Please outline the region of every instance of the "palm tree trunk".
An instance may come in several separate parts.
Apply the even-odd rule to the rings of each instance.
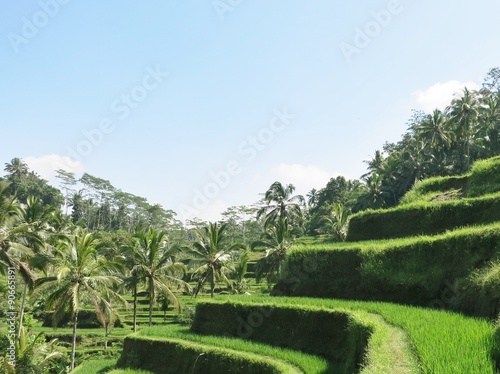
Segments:
[[[109,323],[106,323],[105,321],[105,328],[104,345],[104,352],[107,353],[108,343],[109,327]]]
[[[151,296],[150,294],[149,309],[149,325],[151,328],[152,324],[152,309],[153,301]]]
[[[214,277],[214,273],[212,273],[211,280],[210,279],[211,289],[211,295],[212,299],[214,297],[215,281]]]
[[[134,292],[133,311],[133,332],[136,333],[137,331],[137,285],[135,285],[134,288]]]
[[[154,280],[150,279],[149,292],[149,325],[151,328],[152,324],[152,312],[153,306],[154,292],[154,288],[153,281]]]
[[[19,341],[20,340],[21,328],[23,324],[24,313],[25,307],[25,303],[27,292],[28,287],[26,283],[24,285],[22,300],[20,310],[19,324],[17,337],[17,341]]]
[[[76,340],[77,334],[76,336],[77,329],[78,311],[75,311],[75,313],[73,321],[73,332],[72,343],[71,360],[71,364],[70,368],[72,371],[75,367],[75,362],[76,344]]]

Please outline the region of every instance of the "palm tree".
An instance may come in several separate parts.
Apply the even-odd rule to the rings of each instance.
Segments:
[[[53,309],[53,323],[57,324],[68,311],[72,318],[73,329],[71,359],[71,371],[75,366],[75,359],[78,315],[82,305],[105,305],[111,309],[111,301],[115,300],[124,303],[123,298],[114,290],[119,280],[116,274],[121,270],[117,263],[108,261],[98,255],[97,250],[98,242],[95,235],[81,228],[60,245],[60,257],[56,261],[57,272],[55,276],[44,277],[36,281],[41,286],[40,291],[48,289],[49,293],[46,299],[46,309]]]
[[[30,268],[29,261],[33,259],[34,254],[33,249],[40,248],[43,244],[42,240],[36,231],[32,231],[32,223],[24,221],[24,217],[25,209],[20,206],[15,198],[9,195],[8,191],[10,183],[4,181],[0,181],[0,273],[5,273],[6,268],[15,268],[20,275],[24,285],[23,295],[20,312],[20,319],[19,324],[22,326],[26,294],[28,289],[33,289],[35,280],[35,277]],[[19,340],[21,328],[19,331],[16,339]]]
[[[485,157],[491,157],[500,153],[500,92],[496,92],[494,93],[486,94],[483,96],[479,120],[481,125],[480,128],[481,132],[479,135],[486,152]]]
[[[382,152],[380,150],[376,150],[374,155],[372,159],[366,161],[366,160],[363,162],[367,164],[368,173],[363,174],[360,178],[364,178],[371,175],[374,172],[378,174],[383,174],[385,163],[385,159]]]
[[[348,209],[340,203],[336,203],[338,204],[333,204],[329,215],[324,216],[322,220],[325,225],[326,231],[337,239],[341,241],[346,240],[349,223],[350,210]]]
[[[461,140],[462,148],[462,152],[460,153],[462,160],[462,166],[464,170],[468,170],[470,166],[470,146],[478,119],[480,109],[479,102],[477,95],[474,91],[469,91],[465,86],[462,96],[452,100],[451,104],[447,109],[449,116],[455,127],[456,138]]]
[[[360,200],[361,204],[364,209],[369,208],[376,209],[384,207],[386,204],[385,200],[388,194],[383,185],[383,176],[373,172],[369,177],[363,178],[367,188],[365,193],[360,196]]]
[[[19,181],[23,178],[28,175],[29,171],[29,169],[27,165],[22,159],[18,158],[13,158],[10,163],[5,163],[5,167],[4,169],[9,175],[13,180]]]
[[[314,207],[317,205],[319,197],[319,191],[314,188],[313,187],[307,195],[308,200],[307,201],[309,207]]]
[[[179,308],[181,308],[172,286],[181,287],[187,292],[190,292],[190,286],[182,279],[186,271],[185,265],[175,260],[175,256],[179,254],[179,248],[168,245],[166,231],[155,229],[152,225],[146,229],[138,230],[134,236],[138,244],[128,247],[126,254],[131,265],[130,278],[126,281],[134,288],[134,321],[136,321],[136,304],[137,288],[140,284],[144,284],[149,297],[149,326],[152,326],[152,314],[153,306],[156,301],[158,293],[163,295],[171,301]]]
[[[231,286],[233,292],[239,294],[244,293],[247,288],[245,277],[247,272],[249,256],[249,250],[247,249],[240,253],[237,260],[234,265],[233,282]]]
[[[266,256],[257,262],[256,271],[256,281],[259,282],[265,276],[269,285],[281,275],[282,265],[286,257],[287,253],[293,242],[293,230],[288,224],[288,220],[286,217],[280,218],[271,225],[268,226],[260,241],[255,242],[252,246],[254,248],[262,248],[266,250]]]
[[[33,277],[30,270],[34,267],[42,270],[50,261],[50,256],[42,251],[46,245],[50,228],[49,222],[55,211],[53,207],[44,205],[38,197],[28,196],[26,204],[21,205],[19,214],[20,222],[26,225],[27,232],[25,232],[26,246],[32,250],[33,255],[27,262],[23,263],[23,266],[29,274],[29,276],[23,276],[24,282],[23,292],[19,317],[19,326],[22,326],[23,322],[26,297],[28,290],[32,291],[34,286]],[[21,328],[18,331],[18,339],[20,338]]]
[[[269,188],[264,195],[264,201],[266,205],[259,209],[257,216],[258,220],[261,216],[265,215],[265,226],[269,225],[279,219],[287,218],[289,223],[298,226],[302,226],[302,212],[301,208],[305,206],[305,201],[302,195],[291,196],[295,190],[295,188],[292,184],[284,185],[276,180]]]
[[[421,123],[416,128],[416,134],[417,139],[423,140],[428,147],[436,149],[444,148],[448,148],[451,144],[453,137],[453,133],[449,125],[447,116],[438,109],[435,109],[431,115],[427,115]]]
[[[48,373],[57,368],[59,373],[65,359],[65,354],[63,348],[58,345],[57,339],[53,339],[46,343],[43,332],[34,335],[30,332],[26,331],[24,327],[20,325],[20,337],[16,346],[16,364],[14,368],[9,363],[3,363],[8,366],[3,368],[8,373]]]
[[[203,227],[195,229],[197,240],[193,243],[192,247],[187,254],[191,266],[196,267],[192,275],[192,279],[197,279],[197,284],[194,290],[195,298],[206,282],[210,282],[210,289],[211,297],[214,297],[214,291],[217,282],[221,280],[228,284],[230,284],[226,274],[233,271],[231,264],[231,258],[233,253],[244,248],[243,244],[226,244],[229,238],[226,234],[227,224],[210,223]]]

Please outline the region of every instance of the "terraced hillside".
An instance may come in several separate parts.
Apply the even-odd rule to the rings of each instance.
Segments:
[[[500,354],[500,334],[488,317],[497,316],[500,297],[500,264],[498,260],[500,239],[500,157],[476,163],[469,174],[463,176],[431,179],[417,184],[396,208],[359,213],[352,218],[348,242],[336,243],[314,238],[304,239],[289,252],[282,278],[273,290],[272,296],[218,296],[213,300],[198,302],[192,328],[174,325],[146,328],[125,339],[122,355],[117,363],[117,368],[158,373],[219,373],[223,372],[264,373],[497,373]],[[473,316],[445,310],[454,309]]]

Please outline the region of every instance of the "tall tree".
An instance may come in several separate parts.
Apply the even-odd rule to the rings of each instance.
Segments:
[[[193,293],[196,297],[208,280],[210,287],[210,291],[211,297],[214,297],[214,292],[217,282],[222,281],[229,285],[227,274],[234,271],[231,265],[232,254],[243,249],[243,245],[239,244],[228,245],[228,238],[226,234],[227,224],[210,223],[203,227],[195,229],[197,240],[193,243],[192,247],[187,254],[187,258],[190,260],[190,264],[194,269],[191,279],[196,279],[197,283]]]
[[[471,91],[466,87],[462,90],[462,95],[453,99],[449,107],[447,108],[450,118],[454,122],[456,138],[461,146],[461,153],[460,151],[462,171],[465,171],[469,169],[471,161],[470,156],[470,149],[477,123],[480,109],[477,94],[475,91]]]
[[[275,282],[281,274],[282,266],[287,255],[287,253],[292,244],[294,239],[293,230],[288,224],[288,218],[284,216],[266,227],[266,231],[262,236],[261,240],[253,244],[253,249],[263,249],[266,251],[266,255],[257,262],[256,271],[256,281],[258,282],[264,277],[266,277],[268,284]]]
[[[64,201],[65,213],[68,214],[67,210],[69,206],[70,200],[72,195],[76,192],[75,187],[77,183],[77,180],[75,176],[75,173],[67,171],[63,169],[57,169],[56,172],[56,177],[61,181],[60,184],[61,187],[64,192]]]
[[[19,182],[28,175],[29,169],[26,163],[22,159],[18,158],[13,158],[10,163],[5,163],[5,167],[4,169],[8,174],[8,179],[15,182]]]
[[[40,291],[48,288],[49,292],[46,298],[46,308],[53,310],[53,321],[56,325],[68,311],[72,317],[73,330],[71,356],[71,371],[75,366],[75,359],[78,315],[83,305],[105,305],[111,309],[111,301],[115,300],[124,303],[123,299],[115,290],[119,280],[117,276],[120,270],[120,266],[99,256],[97,250],[98,242],[95,235],[84,230],[80,229],[60,245],[60,256],[54,264],[57,270],[56,275],[42,278],[36,281],[41,286]]]
[[[318,202],[319,196],[319,191],[316,189],[314,188],[313,187],[307,195],[307,203],[310,208],[312,208],[316,206]]]
[[[180,288],[187,292],[190,292],[190,286],[182,279],[186,271],[185,265],[176,260],[175,256],[179,254],[179,248],[168,245],[167,234],[164,230],[158,230],[151,225],[147,228],[138,230],[135,235],[137,241],[137,245],[130,246],[127,250],[127,256],[132,263],[131,274],[136,279],[135,288],[140,283],[144,283],[149,299],[149,326],[152,326],[152,316],[153,306],[157,299],[158,293],[164,296],[177,306],[181,306],[175,294],[176,289]],[[136,295],[137,291],[133,293]]]
[[[305,198],[301,195],[293,195],[295,188],[292,184],[283,185],[280,181],[275,181],[269,188],[264,195],[264,199],[265,205],[259,209],[257,216],[259,218],[265,215],[265,225],[267,226],[280,219],[287,218],[289,224],[299,227],[301,227],[303,223],[302,209],[305,205]]]

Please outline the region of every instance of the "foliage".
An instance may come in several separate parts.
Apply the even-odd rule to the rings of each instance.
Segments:
[[[347,240],[353,242],[363,240],[373,240],[420,235],[427,235],[439,233],[458,227],[481,224],[485,224],[500,221],[500,193],[474,198],[466,198],[454,200],[445,200],[438,202],[428,202],[408,204],[388,209],[374,211],[370,210],[364,211],[351,216]]]
[[[275,181],[264,194],[264,201],[265,205],[260,208],[257,214],[257,219],[264,216],[265,227],[271,225],[279,220],[287,219],[288,223],[292,226],[302,228],[303,226],[303,216],[302,209],[305,205],[305,201],[302,195],[293,195],[295,188],[292,184],[284,185],[281,182]]]
[[[152,321],[152,310],[158,294],[162,295],[180,309],[180,305],[174,292],[180,287],[190,294],[190,286],[182,279],[186,272],[185,265],[175,259],[179,251],[176,247],[168,245],[167,236],[166,231],[156,229],[152,226],[144,229],[139,229],[134,236],[137,241],[135,244],[126,248],[127,261],[130,266],[130,275],[136,278],[137,284],[144,284],[149,300],[149,324],[151,327]]]
[[[416,361],[403,332],[391,343],[384,340],[388,333],[396,333],[382,319],[364,312],[345,309],[317,308],[314,301],[300,305],[283,303],[280,299],[272,299],[253,297],[248,298],[225,299],[225,302],[205,302],[197,304],[197,312],[193,328],[194,332],[232,338],[226,344],[237,345],[235,338],[261,342],[280,347],[290,347],[296,351],[319,355],[328,359],[330,368],[319,370],[313,366],[304,368],[306,373],[327,372],[355,372],[363,361],[363,372],[388,373],[399,373],[398,367],[405,367],[405,373],[418,373]],[[192,334],[185,334],[188,339],[198,341],[205,338]],[[301,368],[300,361],[293,361]],[[390,356],[399,353],[397,359]],[[214,316],[224,316],[218,320]]]
[[[252,244],[253,249],[264,249],[266,252],[265,256],[257,262],[256,269],[256,281],[258,282],[265,276],[268,284],[275,283],[281,274],[282,265],[286,258],[288,250],[292,244],[294,239],[294,229],[289,226],[287,217],[283,218],[280,218],[276,221],[266,226],[266,230],[263,234],[261,240]]]
[[[96,236],[83,230],[79,230],[71,237],[61,243],[60,256],[56,261],[56,275],[44,277],[38,280],[37,283],[50,290],[46,300],[46,308],[54,310],[53,319],[55,324],[64,316],[66,312],[70,312],[73,318],[73,336],[71,360],[71,370],[75,365],[76,336],[78,315],[83,302],[92,305],[101,305],[108,310],[112,310],[111,301],[123,302],[122,298],[114,289],[118,282],[117,274],[120,270],[119,265],[105,260],[97,254],[97,241]]]
[[[231,263],[232,257],[235,253],[245,249],[243,245],[238,243],[230,245],[228,243],[228,237],[226,234],[227,224],[210,223],[203,227],[195,229],[197,240],[193,243],[191,248],[186,249],[186,258],[194,269],[192,275],[192,279],[196,280],[197,284],[193,292],[194,296],[196,297],[207,281],[210,285],[210,292],[212,298],[214,296],[214,292],[217,282],[222,281],[229,286],[230,282],[228,276],[234,269]]]
[[[140,331],[139,336],[149,337],[181,339],[196,343],[213,346],[244,352],[250,352],[265,357],[272,357],[293,365],[306,373],[327,373],[331,372],[331,365],[324,358],[294,350],[269,345],[247,340],[234,338],[200,334],[194,333],[187,327],[182,327],[172,325],[168,326],[161,326],[153,329],[147,328]]]
[[[335,239],[339,241],[345,241],[347,234],[349,225],[350,217],[351,212],[344,206],[340,202],[332,206],[329,214],[322,217],[324,224],[320,231],[329,235]]]
[[[467,195],[473,197],[492,193],[500,191],[500,157],[496,157],[489,159],[475,162],[472,168],[467,187]]]
[[[379,315],[391,325],[401,327],[408,335],[412,350],[418,358],[419,372],[428,374],[435,373],[445,374],[468,373],[495,374],[495,367],[490,355],[494,345],[493,336],[493,329],[489,320],[466,317],[460,314],[426,308],[417,308],[409,306],[378,302],[369,302],[342,300],[302,298],[243,297],[239,296],[232,296],[230,300],[231,304],[240,301],[246,304],[251,304],[258,308],[258,303],[269,303],[290,308],[302,308],[340,309],[346,312],[353,311],[361,311]],[[378,373],[398,373],[398,371],[382,371]]]
[[[449,309],[457,309],[472,314],[494,317],[496,313],[496,305],[492,296],[468,286],[467,280],[473,269],[483,266],[490,259],[497,255],[500,239],[500,225],[496,223],[491,225],[459,229],[439,235],[387,240],[359,242],[355,243],[320,243],[294,246],[287,258],[282,278],[277,287],[282,293],[292,295],[390,301],[416,305],[445,307]],[[447,296],[445,301],[441,301],[443,293]]]

